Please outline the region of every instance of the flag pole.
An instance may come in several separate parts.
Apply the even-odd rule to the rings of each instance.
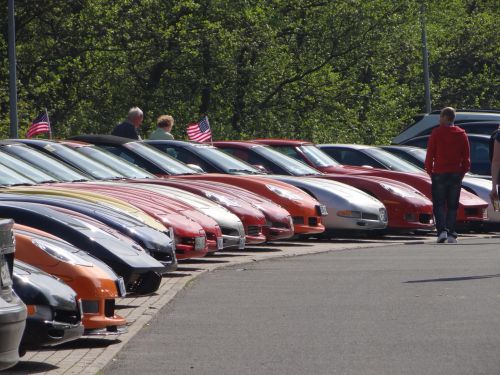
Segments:
[[[47,117],[47,121],[49,125],[49,139],[52,139],[52,129],[48,113],[46,106],[45,108],[45,113]]]

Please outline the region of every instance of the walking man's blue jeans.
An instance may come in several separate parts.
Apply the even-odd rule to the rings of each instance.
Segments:
[[[459,173],[441,173],[441,174],[432,174],[432,194],[433,210],[435,218],[437,233],[438,235],[444,231],[448,232],[448,236],[452,236],[456,238],[457,235],[455,231],[456,219],[463,175]]]

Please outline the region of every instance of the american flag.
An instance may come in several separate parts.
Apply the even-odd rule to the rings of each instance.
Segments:
[[[187,134],[189,139],[197,142],[204,142],[212,138],[212,134],[209,122],[207,116],[205,116],[197,123],[193,123],[188,125],[187,130]]]
[[[35,135],[43,133],[50,133],[51,131],[50,124],[47,112],[43,112],[37,117],[33,120],[26,134],[26,138],[30,138]]]

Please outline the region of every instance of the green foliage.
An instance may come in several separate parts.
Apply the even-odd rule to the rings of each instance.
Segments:
[[[424,109],[420,12],[422,0],[343,0],[334,2],[314,0],[125,0],[114,2],[102,0],[46,1],[16,0],[19,134],[23,135],[30,121],[44,108],[48,109],[56,138],[82,133],[107,133],[123,119],[129,107],[139,105],[145,112],[144,135],[155,127],[156,117],[167,112],[177,119],[173,132],[177,138],[185,138],[185,125],[208,114],[216,139],[268,137],[300,138],[320,142],[388,143],[412,117]],[[494,0],[427,0],[424,6],[430,56],[432,98],[435,109],[449,104],[459,108],[500,108],[499,83],[500,39],[498,24],[499,6]],[[0,109],[0,134],[6,138],[9,130],[9,105],[6,7],[0,11],[4,39],[0,39]]]

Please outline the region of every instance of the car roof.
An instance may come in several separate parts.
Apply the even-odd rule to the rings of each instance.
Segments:
[[[376,146],[365,145],[361,144],[335,144],[331,143],[333,144],[319,144],[316,146],[321,147],[341,147],[348,148],[352,149],[359,150],[376,147]]]
[[[314,145],[314,143],[308,141],[298,140],[277,139],[269,138],[260,138],[252,140],[252,142],[265,144],[273,146],[280,145],[296,146],[309,145]]]
[[[415,146],[409,145],[382,145],[384,146],[379,146],[380,148],[384,149],[388,149],[405,150],[411,150],[420,149],[420,148]]]
[[[191,141],[171,140],[144,140],[145,143],[152,144],[168,144],[180,146],[198,146],[202,145],[211,146],[211,144],[209,143],[202,143]]]
[[[1,140],[0,142],[0,146],[15,145],[21,145],[23,144],[19,142],[14,140]]]
[[[60,140],[57,142],[74,148],[76,148],[86,146],[91,146],[92,144],[88,142],[79,141],[73,140]]]
[[[95,144],[106,144],[121,145],[126,144],[132,142],[137,142],[137,140],[128,138],[111,135],[76,135],[78,136],[69,137],[68,140],[73,140],[82,141]]]
[[[491,136],[490,135],[480,134],[466,134],[468,138],[479,139],[487,139],[489,140]],[[407,142],[413,140],[425,139],[430,137],[430,135],[422,135],[424,136],[420,136],[414,137],[404,142]],[[405,144],[403,144],[399,146],[405,146]]]
[[[242,148],[248,148],[248,149],[256,147],[265,147],[264,145],[256,143],[249,141],[217,141],[212,143],[217,147],[219,146],[217,145],[234,146]]]
[[[440,111],[433,111],[428,114],[421,114],[414,117],[414,122],[404,129],[400,134],[393,138],[392,143],[397,144],[403,143],[405,141],[416,136],[422,132],[437,125],[438,125]],[[456,110],[456,114],[455,123],[457,124],[467,122],[494,121],[500,121],[500,110],[483,110],[467,109],[465,110]]]

